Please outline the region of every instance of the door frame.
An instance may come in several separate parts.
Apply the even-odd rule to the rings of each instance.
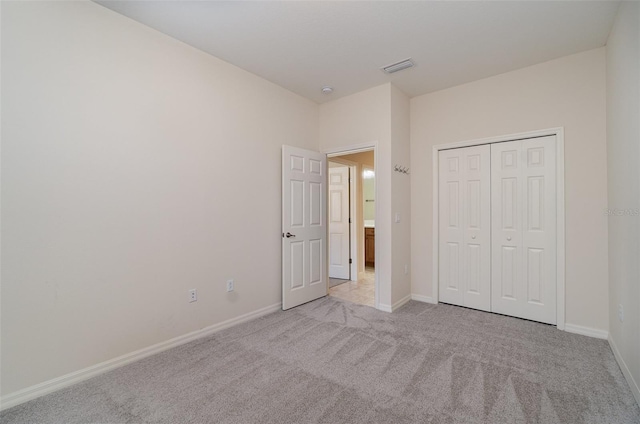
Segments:
[[[357,259],[358,244],[357,231],[355,227],[355,221],[358,209],[356,200],[357,184],[357,165],[349,165],[350,179],[349,183],[350,221],[349,229],[350,233],[350,257],[351,261],[350,268],[350,281],[354,278],[358,279],[358,257]]]
[[[439,212],[439,174],[438,166],[439,151],[465,147],[527,139],[548,136],[556,136],[556,245],[557,259],[556,282],[556,315],[557,323],[556,327],[560,330],[565,330],[565,219],[564,134],[564,127],[547,129],[506,135],[458,142],[435,145],[432,148],[433,187],[432,210],[433,218],[432,227],[433,241],[432,286],[434,303],[438,303],[439,297]]]
[[[376,141],[366,143],[340,147],[335,147],[322,150],[321,152],[327,155],[327,161],[338,156],[340,156],[368,151],[374,151],[374,171],[378,169],[378,163],[379,161],[377,151],[378,142]],[[379,310],[379,288],[380,284],[379,279],[379,273],[377,268],[374,274],[374,284],[375,288],[374,293],[374,307]],[[375,263],[379,264],[379,252],[378,243],[376,243],[375,254]],[[380,216],[379,206],[379,202],[375,202],[375,211],[376,217]],[[375,195],[376,199],[379,198],[378,193],[378,183],[375,186]],[[357,237],[357,231],[353,231],[354,235],[353,237]],[[357,277],[357,262],[355,266]],[[328,271],[328,262],[327,264],[327,273]],[[363,253],[364,251],[364,244],[363,246]]]
[[[351,281],[355,275],[356,279],[358,275],[357,248],[357,233],[354,228],[355,225],[354,218],[357,214],[357,207],[355,198],[357,187],[355,177],[356,179],[357,168],[356,164],[347,160],[340,160],[339,162],[331,159],[337,156],[327,156],[327,167],[329,167],[329,162],[338,163],[349,168],[349,216],[351,220],[349,227],[349,252],[352,262],[349,267],[350,279]],[[326,246],[330,249],[329,242]]]

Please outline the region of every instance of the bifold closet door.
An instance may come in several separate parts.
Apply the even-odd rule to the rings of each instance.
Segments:
[[[556,169],[555,136],[544,137],[501,143],[491,144],[492,282],[491,311],[499,313],[556,325]]]
[[[490,227],[491,223],[490,210],[491,206],[490,185],[490,145],[463,148],[439,151],[439,301],[489,311],[491,307],[491,234]]]

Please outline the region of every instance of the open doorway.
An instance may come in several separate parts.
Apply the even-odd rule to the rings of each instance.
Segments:
[[[374,149],[352,153],[342,153],[338,155],[330,155],[328,167],[328,201],[329,295],[353,302],[375,307],[375,164]]]

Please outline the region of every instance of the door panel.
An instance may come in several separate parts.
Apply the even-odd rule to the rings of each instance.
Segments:
[[[491,251],[490,236],[490,146],[477,146],[466,148],[441,151],[439,159],[439,218],[440,256],[439,277],[440,293],[439,297],[441,301],[483,310],[490,310],[490,281],[491,277],[490,260]]]
[[[501,257],[502,262],[498,277],[501,281],[500,290],[501,297],[503,300],[512,301],[516,300],[516,292],[515,288],[517,277],[517,270],[519,267],[517,263],[517,248],[513,246],[502,246]]]
[[[492,311],[551,324],[556,324],[556,234],[555,137],[551,136],[496,144],[491,145],[492,165],[492,250],[501,253],[492,255],[492,268],[501,272],[494,273],[492,280]]]
[[[489,311],[490,309],[490,281],[491,277],[490,258],[490,156],[490,147],[485,145],[467,148],[466,157],[466,182],[463,193],[463,236],[464,240],[463,251],[464,268],[462,272],[465,292],[464,297],[464,306]]]
[[[298,289],[304,287],[304,243],[300,241],[295,241],[290,243],[290,267],[291,271],[290,278],[290,286],[291,290]]]
[[[440,246],[439,265],[439,300],[445,302],[464,306],[464,296],[460,286],[460,274],[463,268],[463,264],[460,260],[460,246],[462,242],[462,229],[460,225],[460,218],[462,214],[462,203],[460,186],[464,183],[464,173],[460,169],[460,164],[464,159],[464,152],[460,150],[445,150],[439,153],[439,242]]]
[[[525,312],[528,319],[556,325],[556,301],[557,297],[556,282],[556,169],[555,136],[524,140],[522,156],[524,178],[526,178],[525,193],[524,220],[527,224],[524,229],[523,240],[523,252],[527,252],[523,258],[524,273],[523,280],[526,285],[527,294]]]
[[[468,279],[467,292],[474,294],[479,294],[481,289],[481,255],[482,249],[479,244],[468,244],[468,251],[469,253],[468,258],[469,260],[467,265],[468,271]]]
[[[320,153],[283,145],[282,176],[282,235],[283,281],[282,285],[283,295],[283,309],[288,309],[326,295],[327,291],[326,264],[326,173],[326,156]]]
[[[350,246],[349,201],[349,167],[345,166],[333,166],[328,169],[329,175],[329,207],[330,213],[328,227],[329,225],[329,238],[330,242],[329,251],[329,278],[350,279],[350,266],[349,262],[350,254],[349,244]]]
[[[322,278],[322,265],[323,267],[322,258],[324,249],[322,239],[309,240],[310,255],[309,256],[310,260],[309,269],[309,279],[310,285],[319,284],[323,283]]]

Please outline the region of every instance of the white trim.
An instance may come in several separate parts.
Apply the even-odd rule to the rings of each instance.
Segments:
[[[393,312],[392,306],[390,305],[379,303],[376,309],[380,310],[381,311],[390,313]]]
[[[608,331],[596,329],[589,327],[582,326],[568,323],[565,323],[564,331],[571,333],[582,335],[586,336],[600,339],[607,340],[609,335]]]
[[[556,174],[557,208],[556,213],[557,227],[557,272],[556,276],[557,296],[556,322],[558,330],[565,330],[565,229],[564,150],[564,127],[554,128],[466,141],[436,145],[432,146],[433,192],[432,204],[433,228],[432,246],[433,251],[432,282],[433,299],[437,302],[439,298],[438,269],[439,262],[438,251],[439,242],[438,237],[438,210],[438,191],[439,187],[438,174],[438,151],[443,150],[524,139],[547,136],[556,136],[556,159],[557,165]]]
[[[379,168],[378,141],[376,140],[371,142],[331,148],[323,150],[322,153],[325,153],[328,158],[374,150],[374,171],[377,172]],[[387,312],[391,312],[389,305],[384,305],[380,304],[379,299],[380,286],[379,275],[380,273],[376,269],[374,281],[375,288],[374,301],[374,308]],[[380,264],[379,249],[379,243],[375,243],[375,263]],[[375,213],[376,217],[380,217],[380,202],[375,202]],[[375,184],[375,195],[376,199],[379,199],[379,184]],[[327,276],[328,274],[328,262],[327,264]]]
[[[395,311],[411,300],[412,300],[412,295],[408,295],[396,302],[392,305],[383,304],[379,304],[379,305],[378,309],[385,312],[391,313]]]
[[[358,212],[356,196],[357,188],[359,164],[353,161],[342,159],[338,156],[331,156],[327,155],[327,168],[331,168],[329,163],[339,164],[348,167],[350,172],[349,179],[349,211],[351,222],[349,225],[349,242],[350,246],[349,251],[350,258],[352,262],[349,267],[349,279],[355,282],[358,278],[358,239],[356,226],[357,222],[356,217]],[[327,242],[327,247],[328,257],[330,257],[330,248]],[[327,281],[327,294],[329,294],[329,281]]]
[[[632,393],[635,399],[640,407],[640,388],[638,382],[635,381],[627,365],[623,359],[611,335],[609,335],[608,340],[610,346],[615,358],[619,365],[622,372],[630,387]]]
[[[432,190],[433,194],[432,203],[432,267],[433,271],[432,276],[432,289],[433,299],[438,303],[439,295],[439,214],[439,150],[436,145],[432,147],[432,163],[433,175]]]
[[[350,222],[349,226],[350,236],[350,257],[351,261],[350,268],[350,280],[357,281],[358,277],[358,238],[356,225],[359,207],[358,209],[357,195],[356,197],[359,176],[358,173],[358,165],[349,165],[350,173],[350,180],[349,184],[350,192]]]
[[[323,152],[330,158],[343,155],[359,153],[369,151],[377,148],[378,141],[377,140],[366,143],[354,144],[355,145],[337,147],[328,149]]]
[[[411,295],[409,294],[395,303],[394,303],[392,307],[392,311],[394,311],[398,309],[407,303],[411,300]]]
[[[557,206],[556,215],[556,249],[557,263],[556,282],[557,286],[556,295],[557,309],[556,314],[557,328],[564,331],[566,326],[565,305],[566,301],[565,276],[565,269],[566,265],[565,260],[565,178],[564,135],[564,128],[555,128],[556,142],[556,200]]]
[[[360,259],[358,256],[358,238],[356,225],[357,223],[358,209],[358,203],[356,197],[360,181],[359,169],[361,168],[361,164],[350,160],[343,159],[339,156],[331,156],[327,155],[328,159],[327,163],[329,167],[329,162],[348,166],[350,170],[350,215],[352,217],[352,221],[349,227],[350,235],[350,257],[355,260],[352,263],[350,267],[350,280],[355,281],[358,277],[358,268]],[[328,245],[326,250],[330,250]],[[364,251],[364,245],[362,250]]]
[[[427,296],[422,295],[412,294],[411,299],[416,301],[433,304],[437,304],[438,303],[433,297]]]
[[[280,310],[281,302],[242,315],[174,338],[121,356],[29,387],[0,397],[0,410],[4,410],[88,379],[147,357],[209,335],[228,328]]]

